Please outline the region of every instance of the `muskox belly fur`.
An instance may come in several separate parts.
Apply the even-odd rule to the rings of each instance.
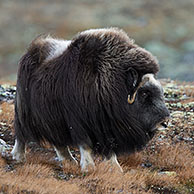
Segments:
[[[141,148],[152,138],[156,128],[169,114],[165,106],[164,101],[162,88],[160,83],[154,78],[159,69],[158,62],[149,52],[135,44],[133,40],[129,38],[125,32],[116,28],[109,28],[84,31],[75,36],[71,41],[60,40],[49,37],[38,37],[31,44],[19,63],[19,67],[17,81],[17,91],[15,103],[15,120],[14,124],[16,140],[12,152],[14,158],[21,161],[24,157],[25,146],[28,142],[35,141],[39,143],[48,142],[55,147],[58,157],[62,160],[65,158],[75,161],[69,150],[68,146],[75,146],[79,147],[81,155],[81,159],[80,163],[83,171],[90,164],[94,165],[91,153],[97,153],[117,163],[116,155],[126,153],[130,153]]]

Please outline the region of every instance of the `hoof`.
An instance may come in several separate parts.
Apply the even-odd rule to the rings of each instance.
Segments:
[[[11,151],[12,159],[17,161],[18,162],[24,162],[25,160],[25,154],[23,153],[18,152],[14,149]]]

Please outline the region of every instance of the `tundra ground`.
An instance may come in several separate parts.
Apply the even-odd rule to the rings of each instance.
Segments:
[[[15,93],[15,87],[9,84],[1,83],[0,88],[0,151],[2,152],[0,156],[0,193],[24,193],[28,194],[41,193],[63,193],[67,194],[94,193],[110,194],[139,193],[163,193],[167,194],[180,193],[194,193],[194,83],[181,83],[169,80],[161,80],[165,90],[166,103],[171,113],[171,118],[165,131],[160,129],[151,142],[141,152],[137,152],[128,156],[123,156],[118,159],[125,172],[123,173],[107,162],[103,162],[101,156],[95,156],[96,167],[87,173],[82,173],[79,166],[74,165],[65,160],[62,164],[56,160],[56,156],[53,148],[47,145],[40,147],[34,143],[29,144],[27,148],[26,163],[18,163],[11,159],[10,152],[14,143],[13,121],[14,111],[13,101]],[[80,157],[77,149],[71,148],[72,153],[79,162]]]

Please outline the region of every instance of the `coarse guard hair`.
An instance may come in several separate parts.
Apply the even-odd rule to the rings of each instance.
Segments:
[[[151,138],[147,130],[143,128],[140,121],[135,117],[131,107],[133,102],[128,96],[134,96],[142,81],[142,77],[146,74],[157,74],[159,67],[157,60],[149,52],[135,44],[124,31],[116,28],[109,28],[107,29],[99,29],[89,30],[79,33],[70,41],[59,40],[54,38],[41,36],[35,39],[19,62],[19,66],[17,82],[17,91],[15,105],[15,120],[14,124],[16,137],[18,141],[26,143],[33,141],[41,143],[46,141],[57,147],[86,145],[91,148],[94,152],[107,156],[113,153],[120,154],[125,153],[129,153],[144,146]]]

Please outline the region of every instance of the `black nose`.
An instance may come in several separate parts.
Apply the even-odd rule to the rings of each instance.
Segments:
[[[162,123],[160,124],[165,128],[167,128],[170,117],[170,113],[168,109],[166,108],[164,115],[164,119]]]
[[[163,104],[161,110],[162,110],[162,114],[164,118],[164,119],[168,119],[170,117],[170,113],[165,104]]]
[[[169,110],[165,107],[163,110],[162,118],[162,122],[160,124],[164,127],[166,128],[168,124],[168,122],[170,118],[170,114]]]
[[[165,121],[160,124],[165,128],[167,128],[168,125],[167,122],[166,123]]]

